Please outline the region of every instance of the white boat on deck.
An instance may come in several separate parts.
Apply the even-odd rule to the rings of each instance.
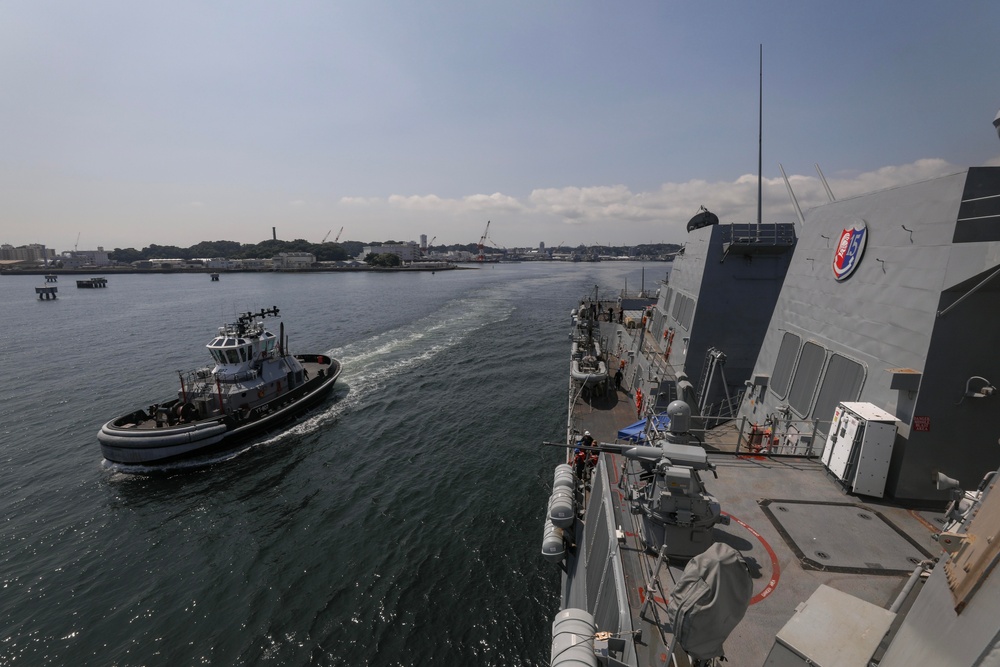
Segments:
[[[571,354],[571,377],[587,387],[594,387],[606,383],[609,377],[606,362],[603,357],[599,341],[593,334],[595,323],[591,311],[584,309],[572,312],[574,327],[572,335],[573,340]]]

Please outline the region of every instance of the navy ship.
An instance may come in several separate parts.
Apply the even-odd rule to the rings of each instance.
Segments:
[[[277,335],[265,328],[263,318],[279,316],[279,308],[273,308],[241,314],[235,322],[220,327],[217,334],[206,346],[212,358],[213,365],[179,373],[179,387],[175,397],[138,409],[106,422],[98,433],[102,454],[107,461],[126,464],[159,464],[200,455],[231,446],[252,436],[274,428],[314,406],[332,390],[342,368],[340,361],[324,354],[288,354],[283,322]]]
[[[1000,627],[1000,492],[995,492],[1000,464],[1000,399],[995,384],[1000,375],[1000,167],[970,167],[938,178],[840,200],[828,189],[829,202],[798,214],[796,223],[725,224],[706,210],[692,218],[686,244],[654,301],[623,294],[572,311],[576,351],[585,337],[601,350],[606,368],[619,371],[619,387],[607,379],[601,387],[581,381],[571,360],[566,439],[552,445],[566,450],[566,462],[556,468],[543,531],[542,556],[561,572],[561,602],[552,626],[551,665],[651,666],[656,665],[838,666],[997,665]]]

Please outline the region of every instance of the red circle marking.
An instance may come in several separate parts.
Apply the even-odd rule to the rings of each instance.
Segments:
[[[777,586],[780,579],[780,567],[777,556],[772,548],[760,534],[747,524],[738,518],[726,512],[721,513],[727,516],[757,538],[769,555],[771,561],[772,571],[772,576],[766,586],[749,601],[751,605],[758,603],[770,595]]]

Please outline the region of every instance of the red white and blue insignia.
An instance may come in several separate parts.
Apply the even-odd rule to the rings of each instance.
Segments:
[[[837,281],[843,281],[851,275],[860,263],[867,242],[867,226],[863,220],[859,220],[857,224],[850,228],[845,228],[840,236],[835,252],[832,264],[834,276]]]

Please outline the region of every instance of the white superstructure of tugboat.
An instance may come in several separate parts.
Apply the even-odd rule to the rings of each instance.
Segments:
[[[273,428],[316,404],[332,389],[341,371],[341,362],[325,354],[288,354],[283,323],[277,336],[265,328],[263,321],[267,316],[278,316],[279,308],[241,314],[236,322],[220,327],[217,336],[206,345],[215,365],[179,373],[180,386],[176,397],[138,409],[105,423],[98,434],[103,456],[110,462],[130,464],[155,464],[188,457],[233,444],[239,440]]]

